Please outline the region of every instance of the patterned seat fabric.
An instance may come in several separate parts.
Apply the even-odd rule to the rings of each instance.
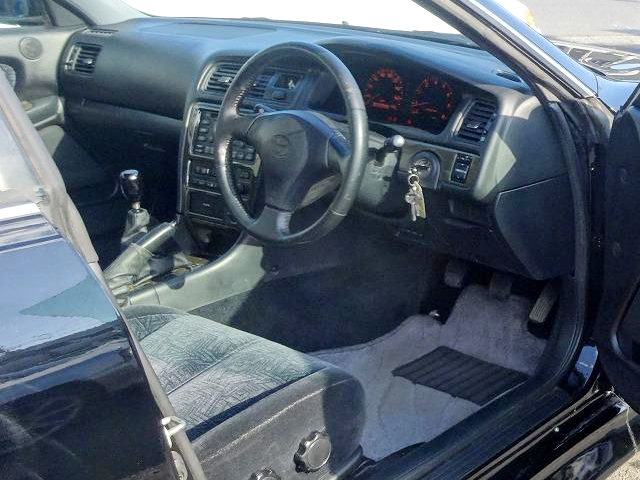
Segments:
[[[187,422],[187,434],[209,480],[245,480],[267,466],[284,479],[319,480],[343,476],[359,463],[361,454],[360,442],[365,419],[364,392],[359,382],[345,371],[322,361],[267,340],[204,318],[161,306],[132,306],[123,310],[133,334],[137,337],[178,415]],[[319,431],[331,442],[331,456],[318,471],[301,470],[294,460],[302,440]]]
[[[161,306],[132,306],[125,309],[125,315],[177,413],[187,424],[188,437],[193,440],[254,403],[288,385],[321,369],[324,365],[313,358],[267,340],[203,318]]]

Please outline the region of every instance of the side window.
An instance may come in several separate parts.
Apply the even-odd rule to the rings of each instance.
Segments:
[[[11,28],[49,25],[48,17],[42,1],[40,0],[0,0],[0,28]]]

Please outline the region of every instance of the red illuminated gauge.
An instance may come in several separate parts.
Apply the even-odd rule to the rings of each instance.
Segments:
[[[380,120],[394,123],[398,121],[398,114],[404,95],[404,85],[401,77],[395,70],[388,68],[380,68],[370,76],[366,85],[363,96],[371,118],[375,120]]]
[[[417,88],[411,103],[410,114],[407,124],[435,133],[440,133],[446,126],[451,116],[457,105],[457,96],[450,84],[439,77],[435,75],[430,75],[421,82]]]

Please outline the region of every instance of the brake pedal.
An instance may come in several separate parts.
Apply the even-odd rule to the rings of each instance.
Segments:
[[[507,299],[511,294],[514,279],[512,275],[505,273],[496,271],[492,275],[489,287],[489,292],[491,296],[498,299],[503,300]]]
[[[545,323],[548,318],[551,311],[557,302],[559,295],[559,291],[555,282],[549,281],[542,290],[530,312],[529,319],[532,323],[540,325]]]
[[[468,262],[458,259],[450,259],[447,263],[445,268],[444,279],[445,286],[446,285],[453,288],[462,288],[465,284],[465,280],[469,271],[470,266]]]

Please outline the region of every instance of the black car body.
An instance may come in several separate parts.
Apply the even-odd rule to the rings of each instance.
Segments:
[[[555,325],[539,335],[557,340],[525,387],[505,391],[485,406],[430,440],[407,446],[376,461],[358,457],[346,472],[327,472],[325,478],[383,479],[490,478],[603,479],[636,453],[640,421],[630,406],[640,408],[640,343],[636,333],[639,273],[636,241],[640,146],[640,91],[634,83],[607,79],[580,65],[492,1],[423,2],[486,51],[450,42],[355,29],[249,20],[189,20],[142,18],[119,21],[115,9],[98,25],[73,2],[44,2],[58,28],[0,32],[0,58],[14,71],[19,102],[5,79],[0,79],[0,141],[4,158],[0,172],[0,445],[1,478],[203,478],[201,452],[195,453],[135,331],[121,307],[149,303],[202,312],[208,304],[193,300],[201,295],[219,302],[241,293],[258,291],[257,264],[270,282],[324,270],[325,264],[338,268],[355,250],[388,251],[417,265],[429,251],[481,265],[479,276],[495,270],[523,279],[521,290],[540,292],[549,282],[560,290]],[[382,152],[385,138],[401,132],[408,140],[398,157],[394,148],[370,161],[359,198],[362,215],[355,223],[355,236],[337,236],[293,250],[266,245],[238,232],[238,219],[221,202],[225,193],[212,186],[206,140],[197,140],[203,120],[223,109],[227,89],[250,56],[285,40],[323,46],[342,60],[362,87],[370,65],[381,58],[408,78],[428,64],[432,74],[460,91],[449,128],[428,117],[391,118],[369,111],[371,149]],[[50,158],[64,150],[64,141],[49,153],[31,124],[42,130],[62,123],[91,146],[93,155],[130,156],[116,164],[123,167],[134,157],[147,173],[148,202],[168,221],[163,234],[184,228],[175,241],[189,253],[209,254],[209,266],[189,261],[153,280],[113,287],[108,268],[103,276],[91,240],[105,259],[118,254],[99,242],[120,229],[122,202],[101,167],[58,163],[62,176]],[[341,122],[349,111],[332,101],[331,87],[318,99],[304,85],[329,82],[322,72],[294,62],[280,67],[266,83],[264,97],[245,106],[265,110],[292,108],[302,99]],[[405,181],[425,145],[440,159],[432,191],[425,185],[430,222],[421,227],[393,215],[406,206],[389,176]],[[288,334],[286,320],[261,335],[305,352],[369,342],[392,328],[369,326],[371,336],[327,344],[312,324],[304,326],[311,334]],[[382,280],[366,284],[372,309],[404,307],[408,317],[426,306],[398,303],[395,290],[385,296],[387,278],[381,270],[373,270]],[[494,109],[481,137],[460,133],[472,108],[488,105]],[[256,201],[259,166],[236,163],[236,175],[246,171],[251,181],[235,180],[244,203]],[[383,223],[401,247],[359,245],[364,235],[376,235]],[[285,478],[269,465],[251,466],[253,480]],[[290,452],[300,479],[313,472],[304,470],[304,439],[299,450]],[[243,452],[241,435],[228,443],[240,472]],[[520,221],[522,212],[542,207],[546,213]],[[489,175],[484,158],[503,158]],[[240,31],[253,29],[260,32],[239,44]],[[270,289],[258,305],[277,303]],[[354,284],[332,289],[347,297]],[[442,313],[453,306],[446,301],[437,305]],[[380,178],[387,182],[384,193],[378,192]],[[223,66],[237,69],[217,77]],[[243,157],[253,152],[246,144],[241,150]]]

